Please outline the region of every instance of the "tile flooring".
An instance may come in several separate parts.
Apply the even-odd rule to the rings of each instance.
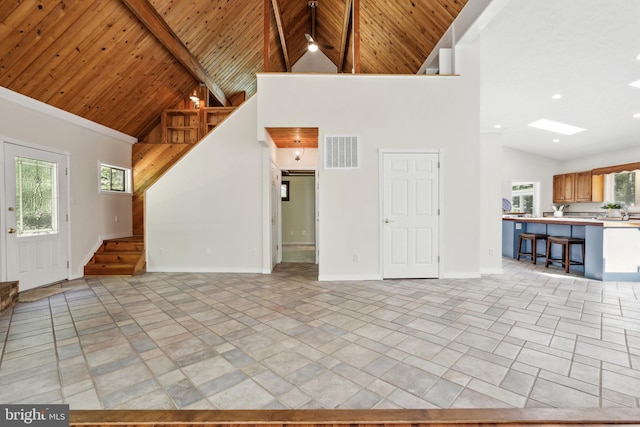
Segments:
[[[398,280],[358,282],[316,282],[315,266],[307,264],[282,264],[273,275],[151,273],[131,278],[88,278],[86,288],[73,289],[37,302],[20,304],[0,318],[0,403],[69,403],[72,409],[150,408],[234,409],[331,408],[638,407],[640,394],[640,283],[607,283],[592,281],[505,258],[503,275],[490,275],[471,280]]]
[[[282,262],[287,263],[315,263],[315,245],[299,245],[283,244],[282,251]]]

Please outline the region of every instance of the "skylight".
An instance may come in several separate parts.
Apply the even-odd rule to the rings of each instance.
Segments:
[[[529,124],[529,126],[553,132],[558,133],[565,135],[573,135],[580,132],[585,131],[586,129],[562,123],[544,119],[541,119],[537,121]]]

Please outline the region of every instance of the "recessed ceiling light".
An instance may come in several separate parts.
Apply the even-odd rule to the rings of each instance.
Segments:
[[[638,60],[640,60],[640,54],[635,58]]]
[[[640,88],[640,80],[636,80],[638,81],[635,81],[629,84],[631,86],[635,87]]]
[[[637,113],[633,115],[633,118],[640,118],[640,113]]]
[[[555,143],[561,142],[560,141],[560,139],[556,138],[551,141]]]
[[[535,122],[529,124],[529,126],[553,132],[559,133],[565,135],[572,135],[586,130],[586,129],[562,123],[544,119],[542,119]]]
[[[494,125],[494,128],[497,129],[501,129],[502,127],[502,125],[498,124]]]
[[[552,94],[552,99],[557,100],[561,99],[562,97],[562,95],[560,94],[554,94],[553,96]]]

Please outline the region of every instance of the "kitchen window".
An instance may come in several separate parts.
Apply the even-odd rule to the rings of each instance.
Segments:
[[[530,182],[512,182],[511,203],[512,201],[512,211],[530,215],[537,217],[541,215],[539,211],[539,186],[540,186],[539,182]]]
[[[605,193],[604,197],[606,201],[611,201],[620,203],[629,208],[640,207],[640,191],[636,191],[636,189],[640,189],[640,170],[636,170],[629,172],[613,173],[605,175]]]

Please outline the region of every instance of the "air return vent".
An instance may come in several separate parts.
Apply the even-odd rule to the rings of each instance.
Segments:
[[[325,136],[325,169],[355,169],[359,167],[359,141],[357,136],[341,135],[343,136]]]

